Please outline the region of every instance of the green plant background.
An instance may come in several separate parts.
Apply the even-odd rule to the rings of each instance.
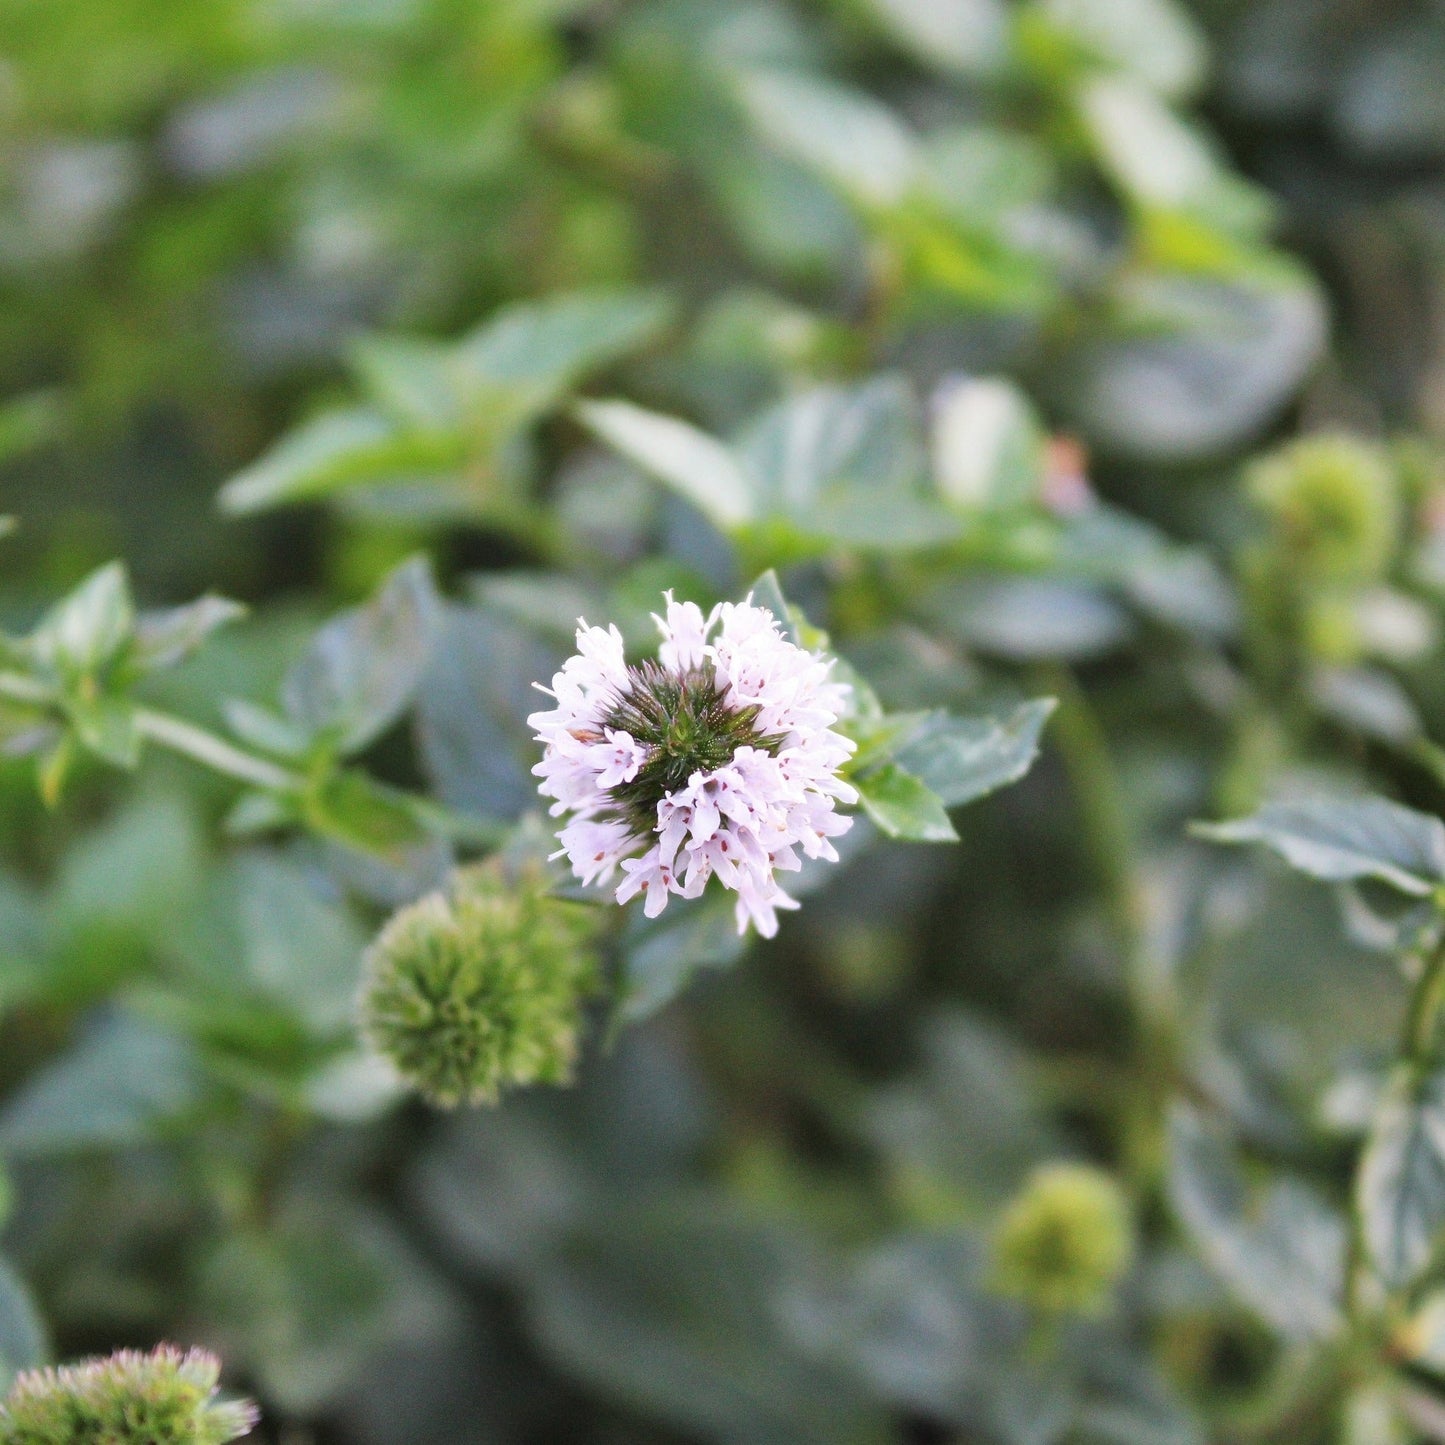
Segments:
[[[1429,813],[1445,806],[1440,626],[1445,590],[1445,14],[1418,0],[387,0],[0,0],[0,509],[20,524],[1,544],[0,623],[64,694],[63,728],[37,732],[25,698],[0,692],[0,1384],[22,1365],[170,1339],[213,1347],[286,1445],[885,1445],[1132,1445],[1445,1439],[1445,1300],[1433,1248],[1445,1213],[1445,1088],[1412,1094],[1400,1271],[1344,1288],[1357,1145],[1402,1106],[1385,1087],[1409,987],[1389,958],[1421,923],[1371,890],[1404,877],[1438,893],[1433,836],[1380,837],[1342,904],[1267,858],[1191,838],[1189,821],[1248,813],[1283,788],[1384,791]],[[868,819],[773,943],[743,949],[717,910],[676,905],[653,927],[628,916],[591,1016],[577,1082],[446,1115],[401,1096],[356,1040],[360,957],[386,915],[501,838],[536,837],[527,715],[582,613],[642,644],[664,587],[708,604],[768,572],[880,698]],[[1035,1168],[1087,1160],[1118,1184],[1094,1213],[1132,1235],[1086,1309],[1019,1299],[992,1254]],[[172,618],[172,658],[125,650],[126,585],[147,611],[217,592],[247,605]],[[217,762],[218,740],[306,787],[284,792]],[[58,597],[89,654],[54,651]],[[173,754],[160,716],[206,730]],[[1434,1035],[1404,1050],[1428,1084]]]

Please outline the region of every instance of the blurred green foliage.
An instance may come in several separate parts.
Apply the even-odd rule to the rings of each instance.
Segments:
[[[210,1347],[288,1445],[770,1445],[1203,1445],[1203,1441],[1376,1444],[1445,1439],[1445,1085],[1437,1035],[1445,716],[1438,647],[1445,588],[1444,22],[1428,0],[479,0],[0,0],[0,531],[0,737],[0,1385],[37,1362],[176,1337]],[[547,853],[525,720],[583,614],[644,648],[663,588],[706,604],[752,589],[809,646],[826,633],[854,687],[860,815],[839,867],[806,873],[778,941],[746,951],[717,899],[610,918],[573,1087],[514,1090],[497,1106],[439,1116],[409,1097],[357,1030],[366,943],[479,855],[528,869]],[[572,994],[534,998],[553,1048],[513,1074],[565,1074],[574,1037]],[[1189,820],[1241,815],[1213,837],[1263,844],[1315,880],[1189,834]]]

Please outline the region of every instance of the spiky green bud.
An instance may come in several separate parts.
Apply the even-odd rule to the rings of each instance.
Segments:
[[[366,956],[361,1022],[368,1041],[428,1100],[443,1107],[496,1101],[504,1088],[538,1082],[567,1083],[576,1061],[583,998],[596,982],[596,909],[552,897],[544,870],[537,864],[511,866],[493,860],[454,873],[450,886],[399,910],[383,929]]]
[[[216,1399],[221,1365],[213,1355],[201,1350],[184,1351],[163,1344],[152,1352],[125,1351],[63,1367],[21,1373],[0,1407],[0,1445],[223,1445],[248,1434],[258,1420],[256,1409],[248,1402],[220,1402]]]
[[[1284,547],[1303,576],[1315,581],[1366,582],[1381,577],[1393,557],[1401,528],[1401,502],[1396,472],[1380,449],[1356,438],[1340,435],[1323,435],[1301,438],[1253,464],[1247,480],[1252,497],[1272,516]]]
[[[1110,1291],[1127,1269],[1133,1252],[1132,1222],[1124,1195],[1110,1175],[1088,1165],[1060,1163],[1039,1167],[1005,1211],[993,1242],[993,1284],[999,1291],[1019,1298],[1048,1313],[1096,1314],[1104,1308]]]

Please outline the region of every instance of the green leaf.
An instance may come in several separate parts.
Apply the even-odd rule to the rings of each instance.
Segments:
[[[58,392],[46,390],[31,392],[9,398],[0,404],[0,461],[7,461],[34,451],[49,444],[60,434],[65,418],[62,395]]]
[[[1239,445],[1267,425],[1285,405],[1318,359],[1326,340],[1326,318],[1321,294],[1310,278],[1274,267],[1254,273],[1221,277],[1170,273],[1125,273],[1116,287],[1112,309],[1099,325],[1084,329],[1057,359],[1049,378],[1050,391],[1069,422],[1097,447],[1112,454],[1156,462],[1182,462],[1216,456]]]
[[[361,751],[393,725],[408,707],[428,663],[441,620],[441,610],[427,561],[417,556],[395,568],[369,603],[335,618],[317,633],[305,655],[292,667],[282,686],[282,700],[288,716],[312,737],[330,737],[343,756]]]
[[[244,853],[211,883],[206,907],[177,929],[170,946],[178,968],[175,976],[184,993],[202,1001],[247,998],[280,1007],[317,1037],[329,1039],[344,1033],[354,1018],[364,935],[346,910],[320,896],[302,872],[269,853]]]
[[[139,761],[143,740],[136,721],[136,709],[127,700],[102,697],[94,702],[73,704],[68,711],[77,738],[88,750],[109,763],[127,769],[133,769]]]
[[[1222,231],[1249,237],[1260,235],[1272,217],[1273,205],[1224,166],[1198,129],[1179,118],[1149,89],[1124,77],[1110,75],[1092,80],[1079,93],[1080,112],[1102,163],[1126,197],[1147,210],[1184,212]]]
[[[1193,93],[1204,80],[1208,57],[1208,42],[1189,12],[1175,0],[1045,0],[1043,11],[1054,24],[1067,31],[1104,62],[1132,74],[1162,96],[1177,98]]]
[[[458,433],[405,428],[380,412],[365,407],[325,413],[301,425],[256,462],[229,480],[218,495],[221,508],[234,515],[249,514],[279,505],[320,499],[353,487],[411,479],[418,475],[450,474],[465,458],[465,441]]]
[[[863,777],[852,779],[867,813],[886,835],[893,838],[924,842],[951,842],[959,840],[942,800],[917,777],[896,763],[889,763]]]
[[[672,908],[653,921],[634,913],[622,938],[623,978],[616,1016],[618,1023],[631,1024],[647,1019],[677,997],[700,969],[730,966],[741,957],[747,946],[736,930],[731,900],[716,895]]]
[[[1244,1304],[1286,1338],[1296,1340],[1327,1339],[1341,1329],[1346,1235],[1345,1222],[1310,1189],[1292,1178],[1277,1179],[1265,1189],[1251,1192],[1228,1140],[1194,1110],[1179,1104],[1170,1116],[1169,1194],[1172,1206],[1206,1260]]]
[[[95,1149],[112,1149],[137,1145],[153,1139],[164,1124],[191,1110],[200,1100],[202,1085],[197,1056],[187,1041],[127,1014],[112,1014],[87,1031],[70,1050],[32,1076],[0,1111],[0,1151],[22,1157]]]
[[[935,794],[947,809],[963,805],[1019,780],[1030,770],[1037,756],[1042,729],[1057,705],[1054,699],[1045,698],[1023,703],[1005,718],[981,717],[959,718],[937,713],[902,746],[897,756],[898,763]]]
[[[855,201],[871,207],[891,207],[900,204],[917,178],[918,164],[916,139],[888,107],[865,93],[799,73],[755,70],[738,73],[737,91],[742,104],[761,134],[779,149],[812,167]]]
[[[1445,1225],[1445,1070],[1420,1076],[1413,1067],[1403,1066],[1392,1077],[1376,1114],[1357,1177],[1357,1198],[1369,1254],[1386,1285],[1397,1290],[1411,1284],[1432,1260]]]
[[[959,530],[956,518],[941,506],[927,484],[921,417],[912,390],[901,377],[886,374],[855,388],[817,387],[802,392],[764,413],[737,436],[734,449],[741,467],[755,482],[754,518],[764,524],[786,517],[789,531],[804,539],[875,549],[939,547]]]
[[[1129,639],[1132,625],[1129,613],[1100,586],[1063,577],[998,575],[974,575],[939,589],[925,604],[943,628],[981,652],[1017,661],[1049,659],[1083,660],[1110,653]]]
[[[577,407],[578,418],[604,442],[683,496],[723,530],[731,530],[752,519],[756,512],[755,484],[736,455],[718,439],[678,419],[651,412],[622,401],[582,402]]]
[[[229,1360],[253,1374],[267,1398],[279,1409],[294,1414],[317,1414],[355,1385],[366,1369],[411,1338],[436,1339],[455,1322],[447,1295],[388,1222],[378,1215],[347,1202],[317,1199],[288,1201],[277,1220],[266,1228],[249,1227],[215,1236],[200,1269],[196,1304],[211,1333],[220,1339]]]
[[[140,672],[148,672],[171,666],[183,660],[196,650],[215,632],[246,614],[244,605],[216,595],[208,594],[188,604],[164,611],[143,613],[139,618],[131,661]]]
[[[1430,895],[1445,878],[1445,826],[1439,819],[1374,796],[1319,796],[1266,804],[1254,816],[1224,823],[1196,825],[1193,831],[1199,836],[1221,843],[1261,843],[1277,851],[1291,866],[1317,879],[1334,882],[1376,879],[1414,896]]]
[[[515,304],[501,310],[456,347],[456,365],[464,387],[469,377],[490,384],[530,387],[549,398],[557,397],[586,374],[628,354],[656,337],[672,318],[672,301],[661,292],[565,293],[540,301]]]
[[[22,1282],[9,1263],[0,1257],[0,1396],[4,1395],[18,1372],[38,1367],[44,1363],[46,1351],[45,1333],[38,1314]]]
[[[40,666],[66,679],[89,677],[116,658],[132,637],[137,618],[124,565],[115,561],[95,571],[49,613],[29,639],[29,649]]]
[[[999,377],[964,380],[942,391],[936,406],[933,433],[934,464],[938,491],[947,502],[964,510],[1009,511],[1025,506],[1038,498],[1044,473],[1045,434],[1037,413],[1025,395],[1012,383]]]
[[[1003,0],[868,0],[868,6],[895,38],[925,64],[952,74],[974,77],[996,73],[1008,60],[1010,15]]]
[[[742,1218],[713,1199],[693,1203],[663,1202],[599,1221],[539,1261],[526,1302],[527,1312],[550,1357],[606,1393],[706,1439],[814,1445],[871,1445],[887,1437],[881,1410],[838,1372],[812,1362],[782,1333],[777,1316],[776,1285],[796,1268],[789,1237],[776,1227]]]

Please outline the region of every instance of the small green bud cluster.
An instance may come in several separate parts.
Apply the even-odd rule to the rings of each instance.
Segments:
[[[598,923],[595,909],[550,896],[548,880],[540,864],[510,866],[497,859],[456,871],[449,886],[399,910],[383,929],[366,956],[361,1023],[367,1040],[429,1101],[441,1107],[495,1102],[504,1088],[540,1082],[562,1083],[570,1080],[577,1053],[583,999],[595,984],[598,968],[594,945]]]
[[[22,1373],[0,1406],[0,1445],[224,1445],[250,1433],[259,1416],[248,1402],[217,1402],[220,1362],[204,1350],[183,1351],[164,1345],[149,1353],[126,1351],[64,1367]]]
[[[1349,436],[1323,435],[1303,438],[1258,461],[1251,469],[1248,482],[1251,496],[1272,518],[1300,573],[1318,583],[1365,583],[1381,578],[1393,558],[1401,528],[1401,502],[1395,470],[1379,449]]]
[[[1039,1167],[1005,1211],[994,1239],[993,1284],[1002,1293],[1012,1295],[1049,1314],[1098,1314],[1105,1307],[1110,1291],[1128,1268],[1134,1247],[1128,1206],[1116,1182],[1106,1172],[1087,1165],[1060,1163]]]

